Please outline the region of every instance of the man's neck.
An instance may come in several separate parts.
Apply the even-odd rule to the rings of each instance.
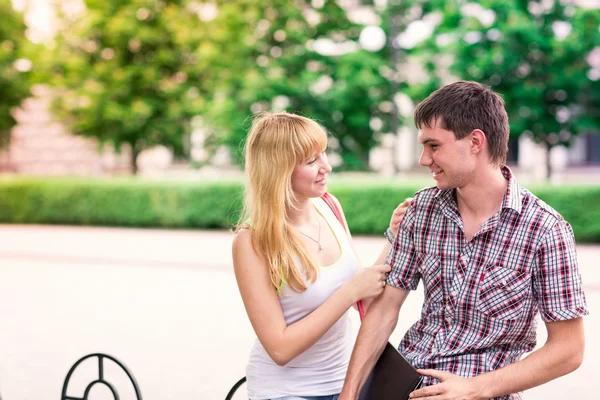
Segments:
[[[502,204],[507,188],[508,182],[502,173],[500,167],[480,170],[471,182],[463,187],[456,189],[456,198],[459,210],[462,216],[467,215],[488,218],[499,210]]]

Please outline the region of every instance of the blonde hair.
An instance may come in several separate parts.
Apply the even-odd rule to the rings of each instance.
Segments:
[[[236,229],[247,228],[251,231],[252,246],[266,259],[272,284],[277,290],[287,283],[293,291],[302,292],[306,290],[305,279],[314,283],[318,274],[318,268],[303,242],[289,223],[289,210],[294,208],[295,198],[291,183],[292,174],[297,164],[306,160],[318,152],[324,151],[327,145],[327,133],[317,122],[305,117],[285,112],[260,114],[256,117],[249,132],[245,146],[247,182],[245,192],[244,209]],[[302,270],[295,267],[294,256],[298,258]]]

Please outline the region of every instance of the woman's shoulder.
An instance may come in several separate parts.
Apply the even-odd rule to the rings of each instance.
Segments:
[[[234,258],[237,256],[242,256],[246,259],[250,259],[256,261],[264,261],[256,249],[252,240],[252,234],[251,229],[247,228],[240,228],[235,234],[232,245],[232,251]]]
[[[247,245],[251,245],[251,233],[249,227],[240,227],[234,234],[233,242],[232,245],[235,252],[235,248],[246,247]]]

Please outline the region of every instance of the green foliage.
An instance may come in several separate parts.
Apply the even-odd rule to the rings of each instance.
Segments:
[[[196,11],[184,1],[136,0],[89,1],[86,13],[71,20],[65,16],[61,18],[63,26],[56,38],[56,45],[51,56],[52,67],[50,74],[53,85],[58,89],[54,110],[69,126],[75,134],[97,138],[102,142],[113,143],[118,149],[123,144],[130,144],[135,158],[144,148],[160,144],[172,149],[176,155],[185,154],[185,135],[190,132],[190,119],[201,111],[204,100],[202,94],[203,77],[196,74],[196,64],[206,30]]]
[[[25,35],[26,27],[23,20],[23,15],[14,10],[10,0],[0,0],[0,13],[1,17],[0,28],[0,148],[7,146],[10,139],[10,130],[16,123],[11,113],[12,109],[20,105],[23,100],[29,96],[30,92],[29,69],[27,65],[19,67],[20,71],[15,67],[15,61],[21,59],[21,63],[29,64],[31,61],[24,58],[25,50],[27,46]]]
[[[432,2],[432,8],[442,10],[443,21],[435,30],[426,47],[438,54],[453,54],[451,72],[460,78],[485,83],[504,97],[511,127],[511,135],[517,137],[527,132],[539,143],[545,144],[548,149],[556,145],[569,145],[572,136],[585,132],[600,130],[600,80],[590,80],[588,75],[592,69],[588,62],[589,53],[600,43],[600,9],[586,9],[563,1],[537,2],[514,0],[487,0],[465,6],[466,2],[446,2],[438,0]]]
[[[236,223],[240,210],[243,190],[241,182],[217,182],[189,183],[140,181],[131,179],[90,181],[82,179],[2,179],[0,183],[0,223],[22,223],[181,228],[230,228]],[[331,191],[341,202],[351,230],[354,234],[372,234],[379,235],[386,229],[392,212],[400,201],[413,196],[421,187],[416,184],[380,184],[373,182],[367,185],[344,183],[331,186]],[[561,187],[542,186],[531,189],[539,197],[560,212],[573,227],[578,242],[600,242],[600,210],[597,206],[600,202],[600,186],[575,187]]]
[[[245,136],[253,113],[265,110],[287,110],[309,116],[324,125],[335,139],[331,144],[342,155],[344,169],[366,169],[370,150],[377,142],[377,132],[389,132],[391,91],[409,89],[397,76],[405,59],[395,67],[389,68],[391,54],[389,44],[376,54],[360,49],[358,39],[363,27],[350,21],[345,10],[334,0],[324,0],[322,4],[281,0],[219,0],[212,3],[201,3],[189,0],[169,1],[158,0],[96,1],[88,0],[86,13],[71,20],[66,15],[61,18],[63,26],[56,39],[56,46],[49,57],[52,67],[48,77],[59,91],[55,105],[56,114],[66,122],[74,133],[97,138],[116,145],[129,144],[137,155],[143,148],[162,143],[179,154],[185,153],[184,135],[190,131],[190,120],[194,115],[209,135],[206,144],[209,148],[222,144],[229,146],[240,161],[239,147]],[[391,15],[404,12],[417,0],[410,0],[381,10],[383,25],[389,36]],[[326,55],[316,50],[323,41],[329,41],[333,54]],[[396,23],[400,30],[416,17],[412,16]],[[205,9],[214,3],[214,15],[206,16]],[[381,127],[370,125],[374,117],[382,121]],[[350,49],[334,54],[343,46]]]
[[[600,10],[588,10],[558,1],[543,3],[517,0],[487,0],[479,2],[431,0],[390,0],[386,2],[360,1],[375,10],[388,37],[388,45],[374,53],[359,48],[358,41],[363,26],[351,21],[341,1],[237,0],[215,0],[209,3],[190,0],[88,0],[86,14],[70,19],[63,15],[47,78],[59,89],[55,110],[69,125],[73,132],[117,145],[129,144],[136,153],[159,143],[171,148],[179,155],[185,155],[192,117],[208,133],[207,146],[227,145],[241,161],[240,144],[245,137],[253,112],[287,110],[315,118],[332,133],[331,147],[342,155],[345,169],[366,169],[369,151],[378,142],[379,134],[393,131],[396,119],[389,99],[396,93],[407,94],[414,102],[419,101],[450,78],[445,70],[448,63],[455,78],[483,81],[505,97],[514,137],[529,131],[535,139],[550,146],[567,143],[573,134],[600,129],[600,80],[591,81],[587,56],[600,40]],[[430,37],[414,47],[392,47],[390,41],[415,21],[439,21]],[[563,39],[555,37],[552,27],[571,25],[571,33]],[[324,40],[332,44],[330,54],[318,49]],[[420,80],[412,76],[420,63],[425,72]],[[412,115],[403,115],[404,122],[412,126]],[[464,13],[467,2],[474,12]],[[494,18],[485,20],[491,9]]]
[[[381,80],[377,73],[377,66],[369,65],[369,57],[352,55],[333,57],[323,56],[312,49],[309,42],[337,35],[337,42],[356,39],[361,30],[348,20],[344,11],[333,0],[327,0],[322,8],[316,9],[309,3],[305,5],[285,0],[249,1],[218,1],[219,15],[210,24],[208,41],[202,45],[213,50],[207,52],[204,60],[207,78],[213,82],[215,95],[209,103],[204,117],[213,130],[212,140],[229,146],[235,150],[246,135],[250,121],[248,117],[254,112],[270,110],[290,110],[318,120],[338,139],[343,153],[354,151],[360,160],[365,159],[369,148],[373,145],[372,133],[368,127],[370,106],[373,102],[367,91],[373,83]],[[321,21],[316,24],[308,22],[304,7]],[[328,81],[330,88],[321,90],[314,87],[319,80]],[[356,78],[357,71],[363,79],[348,80],[348,75]],[[380,101],[380,95],[375,95],[375,102]],[[223,58],[224,54],[236,55]]]
[[[390,80],[397,70],[389,67],[389,45],[374,54],[360,48],[358,39],[363,27],[350,21],[345,10],[334,0],[324,0],[322,7],[316,7],[310,2],[291,2],[287,0],[235,1],[218,1],[219,16],[209,24],[209,34],[205,44],[204,71],[208,80],[212,81],[215,95],[210,98],[204,116],[209,126],[213,126],[212,141],[218,143],[225,143],[235,151],[246,135],[250,122],[249,116],[258,111],[291,111],[316,119],[331,133],[334,139],[330,145],[342,155],[344,169],[366,169],[369,151],[377,142],[377,132],[389,132],[390,107],[381,107],[382,103],[389,103],[391,96]],[[350,51],[343,50],[338,54],[325,55],[316,49],[324,40],[334,43],[338,50],[351,47]],[[379,118],[383,123],[380,128],[371,126],[372,118]],[[389,14],[382,14],[382,19],[389,19]],[[223,53],[236,56],[223,58]],[[406,25],[407,20],[400,23],[401,27]],[[407,87],[403,83],[398,89]]]
[[[116,226],[157,227],[179,228],[186,227],[218,228],[231,225],[236,222],[241,198],[239,183],[199,184],[188,184],[169,182],[160,183],[129,180],[91,181],[80,179],[12,179],[0,181],[0,221],[14,223],[59,224]]]

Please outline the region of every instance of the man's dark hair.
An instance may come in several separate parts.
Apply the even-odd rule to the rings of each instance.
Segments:
[[[426,99],[417,105],[414,114],[415,126],[421,130],[423,126],[430,127],[438,120],[441,128],[454,132],[456,139],[460,140],[467,136],[475,129],[479,129],[485,133],[492,163],[505,164],[508,149],[509,127],[507,114],[504,105],[504,101],[499,95],[483,85],[473,81],[459,81],[442,87],[434,92]]]

